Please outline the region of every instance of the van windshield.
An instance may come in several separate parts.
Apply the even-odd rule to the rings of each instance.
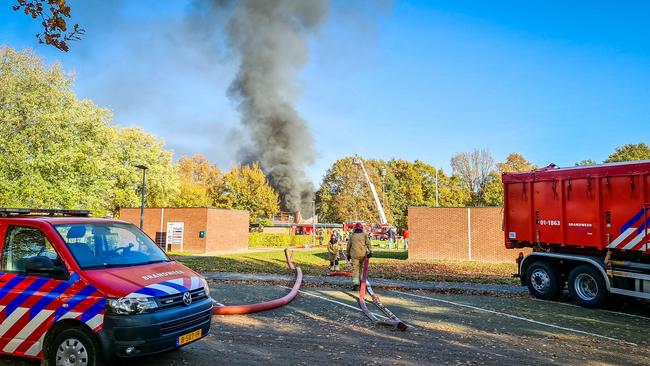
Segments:
[[[149,238],[134,226],[130,224],[112,223],[85,223],[79,224],[54,225],[54,226],[63,239],[79,265],[83,269],[90,269],[131,266],[170,261],[165,253]]]

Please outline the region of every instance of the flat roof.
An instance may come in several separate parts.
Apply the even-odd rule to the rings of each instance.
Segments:
[[[186,207],[188,208],[180,207],[145,207],[144,211],[151,210],[162,210],[160,209],[169,210],[213,210],[234,211],[249,212],[249,210],[234,209],[224,208],[202,207]],[[141,210],[141,207],[121,207],[120,210]]]

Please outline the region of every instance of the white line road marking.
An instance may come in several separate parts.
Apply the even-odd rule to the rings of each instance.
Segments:
[[[363,312],[359,308],[336,300],[331,299],[302,290],[299,290],[299,294],[300,293],[317,298],[340,305],[347,307],[359,312]],[[386,317],[378,314],[372,313],[372,314],[376,316],[385,319],[389,319]],[[289,287],[283,286],[278,286],[285,288],[289,289]]]
[[[603,309],[596,309],[600,312],[610,313],[613,314],[626,316],[639,319],[650,320],[650,317],[641,316],[639,315],[626,313]],[[558,301],[557,301],[553,303],[555,304],[578,308],[584,308],[580,306],[575,304]],[[534,298],[531,300],[539,302],[548,302],[548,300],[542,300]]]
[[[635,346],[639,346],[637,344],[619,339],[575,329],[542,322],[535,320],[519,316],[478,307],[461,303],[419,295],[394,290],[393,292],[402,294],[408,296],[439,302],[456,306],[462,307],[494,314],[528,322],[548,327],[590,336],[624,343]]]

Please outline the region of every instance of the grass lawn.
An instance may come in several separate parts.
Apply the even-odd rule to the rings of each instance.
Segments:
[[[406,260],[408,254],[404,250],[386,250],[375,248],[370,263],[370,275],[374,278],[383,278],[413,280],[458,282],[514,284],[518,281],[510,276],[517,271],[516,263],[490,263],[470,261],[435,260]],[[174,256],[178,261],[199,272],[229,272],[252,273],[290,274],[294,272],[287,268],[283,250],[274,251],[201,257],[180,255]],[[326,250],[315,249],[294,252],[293,261],[296,265],[301,267],[305,274],[314,275],[323,275],[327,273],[329,264],[329,256]]]

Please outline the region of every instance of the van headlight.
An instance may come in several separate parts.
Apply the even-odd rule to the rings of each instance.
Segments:
[[[106,312],[110,314],[122,315],[141,314],[155,311],[159,307],[153,297],[139,297],[137,298],[108,298],[106,301]]]
[[[208,282],[204,279],[202,279],[204,287],[205,294],[207,298],[209,298],[211,297],[210,290],[208,284]]]

